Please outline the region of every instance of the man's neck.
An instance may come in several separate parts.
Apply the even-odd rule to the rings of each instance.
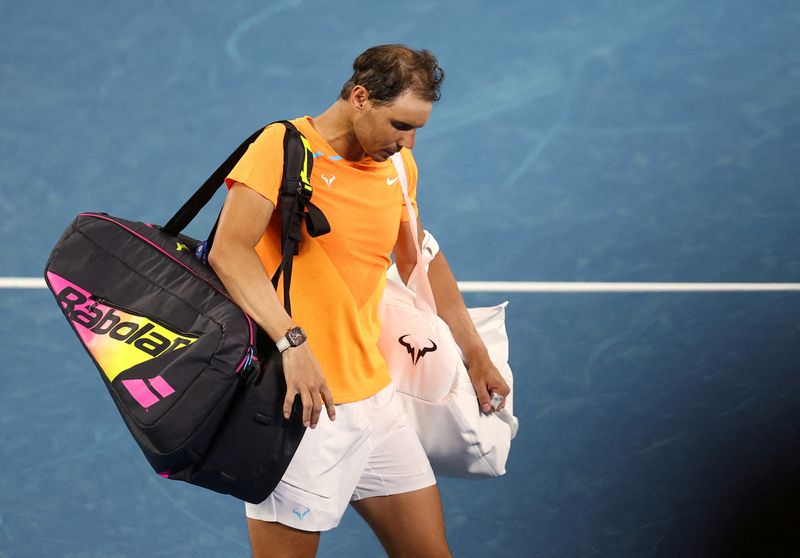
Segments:
[[[342,100],[338,100],[320,115],[312,119],[312,124],[316,130],[336,152],[345,159],[352,161],[359,161],[365,157],[365,153],[357,141],[353,130],[351,110],[348,104]]]

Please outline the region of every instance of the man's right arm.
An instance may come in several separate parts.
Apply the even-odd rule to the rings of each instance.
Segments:
[[[289,329],[297,325],[286,312],[255,250],[275,209],[273,203],[241,183],[234,183],[228,193],[220,218],[212,249],[209,255],[209,263],[222,281],[234,301],[274,340],[282,338]],[[325,403],[330,420],[335,420],[334,403],[318,362],[311,352],[307,342],[285,350],[282,354],[284,372],[287,384],[287,392],[284,404],[284,415],[288,418],[295,394],[299,394],[303,404],[303,421],[306,426],[316,427],[321,411],[321,403]]]

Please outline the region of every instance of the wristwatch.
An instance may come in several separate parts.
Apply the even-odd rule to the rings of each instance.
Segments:
[[[304,331],[301,327],[293,327],[287,331],[285,336],[280,339],[275,343],[280,353],[291,347],[295,347],[300,345],[305,342],[307,338]]]

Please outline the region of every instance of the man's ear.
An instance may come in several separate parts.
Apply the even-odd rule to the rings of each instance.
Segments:
[[[351,91],[350,98],[350,102],[352,106],[358,110],[362,110],[366,105],[366,104],[369,99],[369,93],[364,87],[360,85],[355,85]]]

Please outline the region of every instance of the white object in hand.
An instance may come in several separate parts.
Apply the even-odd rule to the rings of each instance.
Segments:
[[[492,408],[496,411],[504,399],[505,398],[501,395],[494,392],[491,393],[491,404]]]

